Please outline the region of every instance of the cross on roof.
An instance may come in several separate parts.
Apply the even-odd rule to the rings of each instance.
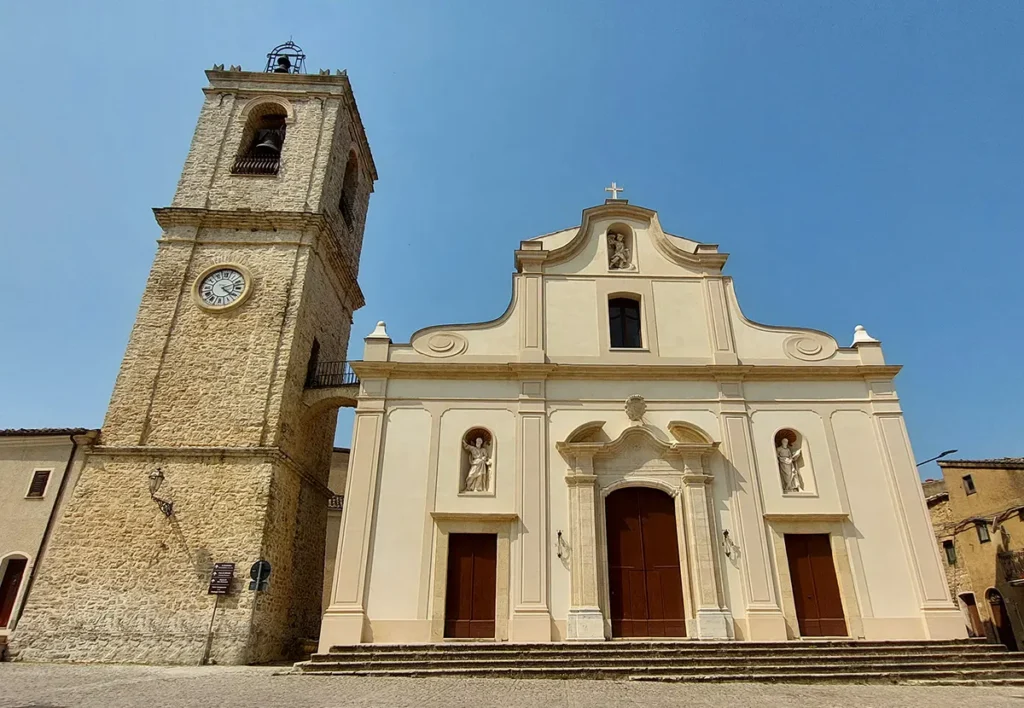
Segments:
[[[604,191],[612,193],[611,199],[616,200],[618,199],[618,192],[624,191],[624,189],[617,186],[617,184],[613,181],[610,187],[605,188]]]

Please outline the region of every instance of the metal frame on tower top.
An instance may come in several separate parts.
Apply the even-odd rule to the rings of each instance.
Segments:
[[[305,55],[300,47],[290,40],[275,47],[267,56],[266,73],[280,73],[305,74]]]

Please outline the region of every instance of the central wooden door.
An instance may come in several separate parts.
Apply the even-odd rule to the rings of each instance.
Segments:
[[[613,637],[685,637],[685,626],[681,571],[676,530],[675,505],[671,496],[654,489],[638,487],[617,490],[606,498],[606,525],[607,531],[611,622]]]
[[[848,636],[831,547],[829,534],[786,534],[785,540],[798,622],[801,636]]]
[[[497,536],[493,534],[450,534],[448,538],[449,543],[444,634],[445,638],[495,638],[496,570],[496,554]]]
[[[8,626],[27,563],[26,559],[12,558],[8,560],[0,586],[0,627]]]

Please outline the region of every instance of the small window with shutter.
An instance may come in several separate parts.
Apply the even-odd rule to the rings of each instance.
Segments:
[[[32,498],[39,498],[43,497],[46,489],[51,471],[49,470],[36,470],[33,474],[27,497]]]

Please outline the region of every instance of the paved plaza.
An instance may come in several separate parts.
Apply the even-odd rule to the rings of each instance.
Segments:
[[[761,705],[774,708],[814,706],[928,708],[983,706],[990,708],[1024,705],[1024,687],[944,687],[841,685],[818,686],[747,684],[664,684],[651,682],[371,678],[280,675],[286,668],[242,667],[171,667],[75,665],[0,663],[0,708],[113,708],[142,706],[148,708],[187,706],[266,708],[297,706],[314,708],[406,706],[420,708],[515,708],[538,706],[557,708],[602,708],[608,706],[728,706],[732,708]]]

